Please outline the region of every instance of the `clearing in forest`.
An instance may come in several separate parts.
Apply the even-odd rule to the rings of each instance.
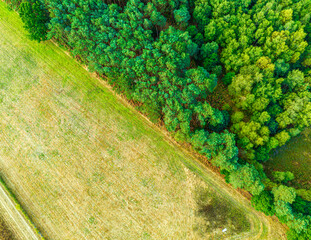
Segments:
[[[273,171],[289,171],[293,173],[295,177],[295,179],[291,181],[291,185],[296,188],[300,188],[311,189],[311,128],[307,128],[299,135],[290,140],[287,144],[273,151],[271,155],[271,159],[265,163],[268,175],[271,176]]]
[[[29,41],[17,14],[8,10],[3,2],[0,2],[0,151],[0,173],[42,234],[50,239],[195,239],[212,237],[281,239],[285,237],[283,229],[276,223],[253,210],[244,198],[225,184],[218,176],[206,170],[191,157],[169,141],[147,121],[132,109],[127,107],[95,78],[61,50],[50,42],[38,43]],[[221,233],[224,228],[229,230],[225,233]]]

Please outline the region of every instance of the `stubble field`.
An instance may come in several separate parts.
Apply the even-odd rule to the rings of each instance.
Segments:
[[[12,234],[8,228],[5,224],[1,216],[0,217],[0,240],[11,240],[13,239],[13,235]]]

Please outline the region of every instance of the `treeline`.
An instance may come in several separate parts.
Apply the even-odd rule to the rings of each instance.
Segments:
[[[276,172],[274,178],[269,180],[264,173],[262,163],[268,160],[270,151],[285,144],[291,137],[298,134],[311,123],[310,83],[311,79],[311,2],[307,0],[201,0],[194,1],[182,0],[128,0],[41,0],[27,0],[23,1],[10,1],[19,11],[31,38],[39,41],[52,38],[72,51],[72,54],[88,66],[90,70],[107,77],[109,82],[117,91],[122,93],[153,121],[161,121],[177,140],[190,143],[195,149],[221,170],[227,180],[235,187],[244,188],[254,195],[252,202],[255,208],[269,215],[275,215],[290,227],[288,239],[311,239],[311,203],[296,195],[295,189],[285,186],[293,177],[291,173]],[[217,84],[225,86],[225,93],[218,91]]]

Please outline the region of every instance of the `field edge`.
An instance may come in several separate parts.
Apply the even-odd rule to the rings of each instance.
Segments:
[[[6,210],[4,214],[2,211],[0,216],[7,215],[8,215],[12,218],[10,222],[7,216],[5,219],[3,216],[3,221],[7,226],[14,236],[17,237],[24,234],[22,230],[22,226],[17,226],[19,225],[16,221],[12,215],[15,215],[15,217],[20,217],[20,221],[24,225],[23,228],[28,228],[28,233],[33,236],[33,239],[36,239],[45,240],[45,239],[42,235],[29,216],[17,199],[13,192],[11,190],[7,185],[2,177],[0,175],[0,204],[2,205],[2,209]],[[15,213],[10,212],[8,208],[3,205],[7,205],[8,201],[10,202],[12,207],[11,206],[11,211],[14,211]],[[5,200],[1,201],[1,198]],[[14,225],[16,226],[11,226]]]

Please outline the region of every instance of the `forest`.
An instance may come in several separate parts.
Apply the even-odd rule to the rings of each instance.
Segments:
[[[311,239],[311,199],[287,184],[296,177],[290,172],[274,172],[272,179],[267,177],[263,166],[269,159],[269,154],[272,150],[282,146],[311,124],[311,0],[120,0],[6,0],[14,9],[18,10],[31,39],[38,41],[52,39],[67,49],[80,61],[88,66],[89,70],[105,78],[118,93],[122,94],[153,122],[163,124],[178,142],[191,144],[194,149],[220,170],[227,182],[235,188],[241,188],[251,193],[254,208],[268,215],[274,215],[289,227],[288,239]]]

